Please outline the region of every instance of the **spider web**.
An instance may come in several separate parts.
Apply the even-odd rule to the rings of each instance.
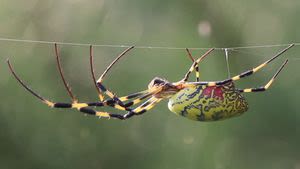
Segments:
[[[132,45],[124,45],[104,44],[93,44],[83,43],[63,42],[48,41],[38,40],[20,39],[8,38],[4,38],[0,37],[0,41],[17,42],[33,43],[48,44],[52,44],[56,43],[62,45],[81,46],[88,46],[93,45],[91,46],[118,48],[124,48],[132,46]],[[233,50],[244,49],[263,48],[282,47],[287,46],[293,44],[296,46],[300,46],[300,42],[290,42],[292,43],[281,44],[277,44],[257,45],[242,46],[230,47],[214,47],[215,50]],[[135,48],[142,49],[156,49],[175,50],[183,50],[187,48],[189,49],[196,50],[207,50],[213,48],[211,47],[182,47],[162,46],[135,46]]]
[[[229,60],[230,58],[230,53],[235,52],[248,55],[251,56],[263,56],[265,55],[254,54],[251,52],[244,51],[248,49],[269,48],[282,47],[286,47],[292,44],[294,44],[294,46],[300,46],[300,42],[290,42],[292,43],[279,44],[275,44],[253,45],[244,46],[226,47],[214,47],[214,50],[224,51],[225,61],[226,61],[227,73],[228,78],[230,78],[231,77]],[[48,44],[53,44],[55,43],[60,45],[79,46],[89,46],[91,45],[95,47],[119,48],[127,48],[133,46],[127,44],[123,45],[107,44],[92,44],[84,43],[64,42],[60,42],[50,41],[38,40],[22,39],[8,38],[0,37],[0,41],[15,42],[29,43]],[[193,50],[208,50],[212,48],[213,47],[185,47],[163,46],[135,46],[136,49],[144,49],[175,50],[184,50],[187,48]],[[291,60],[296,61],[300,61],[300,58],[288,58]]]

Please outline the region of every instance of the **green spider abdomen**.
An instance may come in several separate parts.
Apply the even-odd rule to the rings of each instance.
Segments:
[[[170,98],[168,105],[169,109],[176,114],[181,115],[190,119],[200,121],[215,121],[241,115],[243,113],[248,110],[248,105],[244,97],[235,88],[233,83],[228,83],[221,86],[214,86],[210,87],[202,85],[186,88],[180,91],[176,94]]]

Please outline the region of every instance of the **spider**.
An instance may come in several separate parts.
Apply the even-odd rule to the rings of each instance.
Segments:
[[[213,48],[209,49],[199,58],[196,61],[191,54],[190,50],[186,49],[188,56],[193,62],[190,68],[181,80],[174,82],[170,82],[162,78],[156,77],[150,82],[146,90],[131,94],[126,96],[118,97],[103,85],[103,79],[115,63],[128,52],[134,48],[134,45],[125,50],[107,67],[98,80],[95,77],[93,65],[93,45],[90,46],[90,67],[92,78],[98,94],[99,101],[86,103],[78,101],[72,92],[64,77],[63,71],[61,66],[58,45],[55,43],[55,53],[58,70],[65,88],[72,100],[72,103],[53,102],[39,95],[24,83],[15,72],[9,60],[7,61],[10,71],[16,80],[30,93],[47,105],[53,108],[73,108],[83,113],[100,117],[113,118],[123,120],[128,119],[136,115],[140,115],[153,108],[156,104],[165,99],[169,99],[168,107],[172,112],[196,121],[214,121],[221,120],[241,115],[248,110],[248,105],[242,93],[253,92],[261,92],[267,90],[274,81],[280,72],[288,62],[287,58],[265,86],[254,88],[239,89],[235,88],[234,82],[238,80],[251,75],[255,73],[277,58],[289,49],[295,45],[293,43],[279,52],[270,59],[257,66],[231,78],[219,81],[200,81],[199,67],[199,63],[215,49]],[[109,106],[127,113],[121,114],[99,111],[90,107],[101,107],[103,106]],[[189,76],[194,70],[196,74],[196,82],[188,82]],[[149,99],[137,106],[133,106],[148,98]],[[103,94],[107,95],[109,98],[105,100]]]

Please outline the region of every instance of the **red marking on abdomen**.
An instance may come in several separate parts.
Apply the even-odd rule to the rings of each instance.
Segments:
[[[210,97],[224,99],[223,96],[223,92],[221,87],[212,86],[208,86],[210,87],[205,87],[207,88],[203,89],[203,95]]]

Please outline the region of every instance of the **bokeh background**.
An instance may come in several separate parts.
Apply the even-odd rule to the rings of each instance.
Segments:
[[[267,92],[245,94],[251,109],[242,116],[223,121],[206,123],[193,121],[175,115],[168,110],[166,100],[145,114],[125,121],[101,119],[83,115],[75,110],[51,109],[41,103],[22,88],[10,74],[5,61],[9,58],[22,79],[40,94],[54,101],[70,101],[57,72],[54,54],[54,45],[47,44],[0,41],[0,168],[42,168],[46,169],[61,168],[91,168],[104,169],[108,168],[181,169],[207,168],[212,169],[300,169],[299,99],[300,100],[299,80],[300,47],[296,46],[256,75],[237,82],[239,88],[260,86],[267,82],[286,57],[290,59],[290,63]],[[86,0],[28,0],[24,1],[8,0],[0,0],[0,38],[11,38],[96,44],[187,47],[225,47],[270,44],[282,44],[300,41],[299,25],[300,1],[292,0],[283,1],[279,0],[266,1],[200,0],[150,0]],[[191,63],[184,50],[150,49],[135,49],[114,67],[105,80],[105,85],[120,96],[145,89],[148,83],[153,77],[158,76],[174,81],[181,79]],[[91,79],[88,56],[89,48],[85,46],[59,45],[62,61],[66,77],[80,101],[93,101],[98,99]],[[253,67],[269,58],[283,47],[241,49],[229,53],[230,75],[236,74]],[[201,64],[201,80],[220,80],[228,77],[224,51],[217,50]],[[124,48],[94,47],[96,74],[99,75],[105,68]],[[200,56],[205,50],[193,50],[194,57]],[[110,108],[109,111],[118,112]]]

